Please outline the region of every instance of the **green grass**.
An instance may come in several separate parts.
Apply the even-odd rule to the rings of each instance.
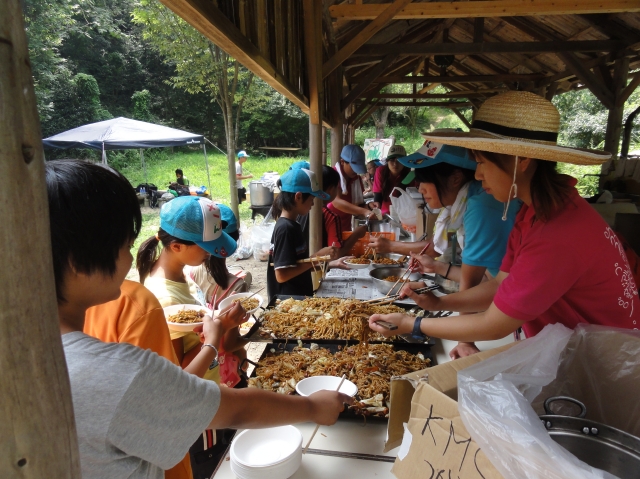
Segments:
[[[207,173],[203,154],[201,150],[189,152],[177,152],[172,154],[167,150],[146,150],[145,154],[148,182],[156,185],[161,189],[165,189],[170,182],[175,180],[175,169],[181,168],[192,186],[208,186]],[[228,176],[227,157],[221,154],[212,154],[208,152],[211,186],[210,194],[213,200],[226,204],[230,204],[230,192]],[[243,166],[245,174],[249,172],[258,180],[266,171],[275,171],[281,174],[287,170],[292,163],[306,158],[283,157],[263,159],[251,157]],[[132,249],[134,253],[138,250],[139,245],[149,237],[155,234],[159,226],[159,209],[152,212],[143,214],[143,223],[142,230]],[[134,186],[145,182],[144,172],[139,161],[129,161],[127,165],[118,169]],[[244,202],[239,206],[240,220],[246,223],[251,219],[250,202]],[[245,187],[252,180],[244,180]]]

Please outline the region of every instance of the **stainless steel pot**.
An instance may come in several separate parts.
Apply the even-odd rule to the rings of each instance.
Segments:
[[[388,295],[397,294],[404,284],[400,283],[396,284],[392,291],[390,291],[395,282],[385,281],[383,279],[390,276],[400,276],[406,270],[395,267],[387,267],[385,268],[380,268],[372,269],[369,274],[372,279],[374,285],[379,292],[384,295]],[[409,281],[416,281],[421,278],[421,274],[413,272],[409,276]]]
[[[252,181],[249,183],[250,201],[252,206],[262,206],[269,205],[273,204],[274,198],[274,193],[264,186],[263,182],[257,181]]]
[[[553,440],[590,466],[604,470],[621,478],[627,478],[638,477],[640,469],[640,439],[616,428],[586,419],[586,408],[584,404],[572,398],[563,396],[555,396],[547,399],[544,404],[546,414],[539,417]],[[551,403],[560,400],[570,402],[580,407],[580,412],[577,417],[555,415],[550,408]]]

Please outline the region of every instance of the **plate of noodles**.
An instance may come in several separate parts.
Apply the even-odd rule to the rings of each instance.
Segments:
[[[353,258],[344,260],[344,262],[348,267],[350,269],[364,269],[369,267],[371,263],[371,260],[365,258],[359,257],[355,257],[357,258]]]
[[[203,317],[206,315],[213,315],[212,311],[202,306],[195,304],[179,304],[177,305],[173,305],[163,308],[169,329],[175,331],[186,332],[193,331],[194,328],[203,324]]]
[[[219,309],[222,310],[229,306],[232,303],[236,302],[240,302],[248,314],[255,313],[262,305],[264,301],[263,297],[258,294],[254,294],[250,292],[244,293],[238,293],[231,295],[220,302],[218,306]]]

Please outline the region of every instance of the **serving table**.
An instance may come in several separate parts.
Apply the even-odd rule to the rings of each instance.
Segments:
[[[387,421],[379,419],[354,419],[340,418],[334,426],[321,426],[313,441],[309,450],[303,457],[301,468],[293,475],[291,479],[325,479],[329,477],[356,479],[372,478],[387,479],[396,478],[390,471],[399,448],[393,449],[386,453],[382,453],[387,435]],[[330,271],[316,293],[317,296],[333,296],[345,298],[355,298],[363,300],[384,296],[377,291],[368,277],[368,269]],[[450,361],[449,353],[456,345],[457,341],[452,341],[436,339],[432,349],[435,365]],[[230,467],[229,449],[228,449],[211,479],[232,479],[236,477]],[[266,342],[251,342],[247,348],[247,357],[257,362],[267,346]],[[479,342],[475,343],[481,351],[495,348],[514,341],[513,336],[509,336],[500,340]],[[312,422],[296,425],[303,435],[304,446],[316,427]],[[247,374],[251,374],[254,365],[250,365]]]

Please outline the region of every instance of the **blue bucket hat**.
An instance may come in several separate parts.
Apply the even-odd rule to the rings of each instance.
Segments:
[[[320,189],[315,173],[309,170],[300,168],[301,169],[292,169],[284,173],[280,179],[281,183],[281,190],[286,192],[293,193],[301,192],[302,193],[307,193],[325,200],[330,199],[330,195]]]
[[[237,247],[236,241],[222,230],[222,216],[220,208],[210,200],[201,197],[189,196],[182,196],[164,204],[160,213],[160,228],[172,236],[187,241],[191,241],[212,255],[221,258],[225,258],[233,254]]]
[[[340,157],[346,162],[350,164],[355,173],[361,175],[366,173],[365,159],[365,155],[364,150],[359,146],[354,144],[350,144],[344,146],[341,152]]]
[[[295,162],[291,165],[289,169],[291,170],[300,169],[305,169],[310,170],[310,163],[307,161],[302,160],[304,161],[299,161]]]
[[[232,233],[238,230],[237,219],[231,208],[226,205],[220,203],[216,203],[216,205],[220,210],[221,216],[221,220],[227,224],[223,229],[224,232],[228,234]]]

